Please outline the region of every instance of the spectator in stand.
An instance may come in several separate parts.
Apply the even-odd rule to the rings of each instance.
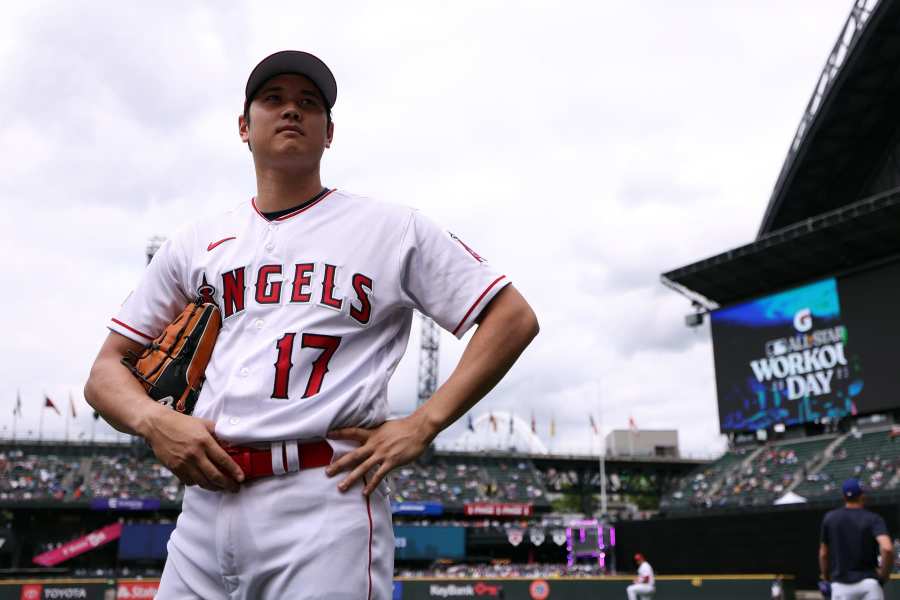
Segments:
[[[823,584],[823,594],[827,589],[830,581],[833,600],[884,600],[882,586],[888,581],[893,564],[894,554],[893,544],[888,534],[884,519],[874,513],[864,509],[864,495],[858,479],[849,479],[842,485],[845,507],[829,511],[823,520],[819,555],[820,573]],[[880,567],[877,560],[880,554]]]
[[[655,578],[653,570],[649,563],[641,553],[634,554],[634,561],[638,566],[637,575],[634,579],[634,583],[626,588],[628,600],[638,600],[638,598],[646,598],[655,594]]]

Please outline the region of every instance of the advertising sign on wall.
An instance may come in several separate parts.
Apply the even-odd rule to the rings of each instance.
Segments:
[[[117,584],[117,600],[151,599],[155,597],[159,587],[159,580],[119,580]]]
[[[400,515],[419,515],[438,516],[443,514],[443,504],[434,502],[391,502],[392,513]]]
[[[115,523],[68,542],[59,547],[32,558],[34,563],[46,567],[54,566],[74,557],[106,544],[119,538],[122,530],[122,523]]]
[[[398,526],[394,526],[395,540],[395,558],[400,559],[420,559],[461,558],[465,557],[465,528],[461,527],[421,526]]]
[[[464,505],[464,511],[467,516],[528,516],[532,515],[533,509],[532,505],[527,503],[469,503]]]

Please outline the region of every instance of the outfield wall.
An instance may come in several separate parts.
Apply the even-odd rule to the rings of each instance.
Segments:
[[[625,598],[625,589],[632,579],[627,576],[582,578],[537,578],[515,577],[501,579],[449,578],[395,578],[393,600],[420,600],[466,598],[499,598],[507,600],[612,600]],[[130,600],[153,599],[159,579],[101,579],[97,578],[61,579],[14,579],[0,580],[0,600]],[[694,575],[657,577],[656,600],[755,600],[771,598],[771,586],[775,575],[762,574],[758,575]],[[885,590],[885,600],[900,600],[900,574],[895,574]],[[785,578],[785,600],[794,600],[794,591],[792,578]]]
[[[585,600],[624,599],[626,587],[633,581],[631,576],[612,576],[608,577],[562,578],[530,578],[518,577],[499,579],[477,579],[399,578],[395,580],[393,600],[429,600],[441,598],[492,598],[534,600]],[[715,576],[693,576],[660,576],[656,578],[656,597],[660,600],[756,600],[771,598],[771,586],[775,575]],[[787,579],[785,600],[794,600],[793,582]]]
[[[466,598],[492,598],[534,600],[624,599],[626,586],[630,584],[631,576],[599,578],[552,578],[540,579],[520,577],[500,579],[399,578],[395,580],[393,600],[420,600]],[[159,579],[86,579],[36,579],[0,580],[0,600],[125,600],[152,599]],[[731,576],[662,576],[657,578],[657,596],[660,600],[703,599],[756,600],[769,597],[773,575]],[[786,586],[788,592],[787,599],[793,599],[792,582],[788,580]]]
[[[835,506],[817,506],[796,505],[763,510],[752,508],[679,515],[641,521],[622,521],[617,523],[616,565],[621,572],[636,568],[631,557],[637,552],[642,553],[657,572],[688,575],[702,569],[705,573],[725,574],[761,572],[788,573],[795,576],[799,589],[814,589],[818,578],[818,556],[821,523],[826,512]],[[885,502],[872,498],[866,506],[883,517],[893,537],[900,531],[900,506],[895,501]]]

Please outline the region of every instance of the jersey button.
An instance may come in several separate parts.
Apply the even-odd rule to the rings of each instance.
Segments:
[[[265,249],[268,251],[272,251],[274,248],[274,244],[270,243],[269,243],[265,245]]]
[[[255,322],[255,327],[259,330],[261,330],[263,327],[264,323],[262,319],[257,319]]]
[[[249,369],[245,367],[240,370],[240,374],[242,377],[246,377],[249,373]]]
[[[239,422],[240,424],[240,418],[236,417],[232,417],[229,419],[229,423],[232,425],[237,425]]]

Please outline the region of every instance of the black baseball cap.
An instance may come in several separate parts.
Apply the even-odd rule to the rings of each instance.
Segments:
[[[297,74],[305,76],[317,86],[322,95],[329,110],[333,108],[336,100],[337,90],[336,81],[331,71],[325,63],[315,56],[307,52],[292,50],[285,50],[274,53],[262,60],[252,71],[247,82],[245,92],[245,111],[255,95],[263,84],[271,78],[281,74]]]

